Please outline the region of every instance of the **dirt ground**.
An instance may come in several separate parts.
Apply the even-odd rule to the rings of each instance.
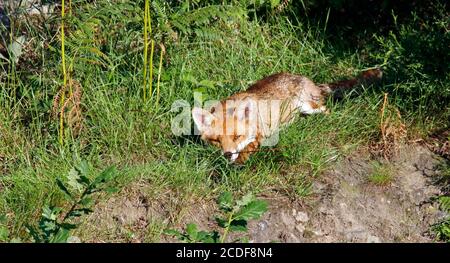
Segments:
[[[402,146],[397,156],[389,163],[394,169],[394,176],[388,185],[378,186],[367,180],[372,168],[369,154],[357,153],[336,163],[333,168],[315,180],[312,195],[301,200],[293,201],[284,196],[271,196],[261,197],[269,202],[269,209],[262,218],[249,223],[249,242],[434,242],[430,229],[430,225],[448,216],[438,209],[438,204],[431,200],[442,192],[435,183],[439,157],[422,145]],[[179,222],[181,227],[188,221],[198,224],[199,228],[205,230],[214,228],[214,221],[213,217],[216,212],[214,202],[195,202],[191,204],[178,204],[174,195],[171,200],[169,193],[164,202],[160,200],[149,201],[145,196],[144,189],[146,185],[135,185],[132,192],[123,197],[118,196],[110,199],[105,204],[99,204],[87,221],[80,236],[83,242],[147,242],[151,241],[164,242],[172,242],[177,241],[162,235],[158,241],[145,238],[151,231],[159,228],[150,226],[170,221],[168,210],[178,209],[183,215],[183,222]],[[98,233],[95,237],[88,233]]]

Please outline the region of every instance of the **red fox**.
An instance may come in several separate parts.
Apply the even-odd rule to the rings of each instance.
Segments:
[[[227,159],[232,163],[243,164],[251,154],[258,150],[264,140],[280,129],[282,125],[291,123],[297,112],[307,115],[321,113],[327,114],[328,110],[325,106],[325,99],[330,95],[343,88],[348,88],[382,78],[382,72],[378,69],[371,69],[363,72],[355,78],[327,84],[316,85],[313,81],[305,77],[288,73],[280,73],[269,76],[251,85],[247,90],[233,95],[207,109],[196,107],[192,108],[192,116],[195,124],[201,135],[202,139],[220,148]]]

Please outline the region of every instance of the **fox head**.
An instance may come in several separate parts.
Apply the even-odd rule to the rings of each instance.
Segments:
[[[259,137],[257,133],[256,112],[256,108],[255,103],[251,100],[247,99],[242,101],[229,101],[221,102],[213,106],[209,111],[195,106],[192,111],[193,119],[201,135],[202,139],[220,148],[225,157],[232,163],[242,163],[246,161],[251,153],[254,152],[259,145]]]

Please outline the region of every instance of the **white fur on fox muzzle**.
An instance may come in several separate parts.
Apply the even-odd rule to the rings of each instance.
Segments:
[[[231,155],[230,162],[233,163],[234,163],[239,156],[239,153],[234,153]]]
[[[230,162],[233,163],[236,161],[239,156],[240,152],[246,148],[249,144],[254,142],[255,141],[255,137],[251,137],[247,139],[238,144],[237,149],[234,151],[233,152],[230,158]]]

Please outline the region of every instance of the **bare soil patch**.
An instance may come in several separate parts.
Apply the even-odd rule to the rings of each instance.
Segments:
[[[322,175],[314,182],[312,196],[299,200],[291,200],[285,196],[272,195],[264,197],[269,203],[269,211],[259,220],[249,222],[249,237],[251,242],[434,242],[433,236],[429,231],[431,225],[446,216],[432,199],[441,193],[440,187],[434,184],[438,173],[437,166],[441,161],[438,156],[425,147],[417,145],[401,147],[397,156],[388,163],[394,168],[393,177],[389,184],[381,186],[372,183],[368,178],[373,168],[369,154],[356,153],[336,163],[334,167]],[[88,219],[80,234],[83,241],[90,242],[145,242],[149,241],[170,242],[177,241],[163,235],[160,239],[150,240],[145,238],[152,229],[151,224],[174,224],[182,228],[187,223],[196,223],[200,229],[209,230],[214,228],[214,216],[217,212],[214,200],[180,201],[175,194],[170,193],[158,200],[147,200],[145,192],[146,184],[137,184],[132,186],[124,193],[97,205],[95,211]]]

